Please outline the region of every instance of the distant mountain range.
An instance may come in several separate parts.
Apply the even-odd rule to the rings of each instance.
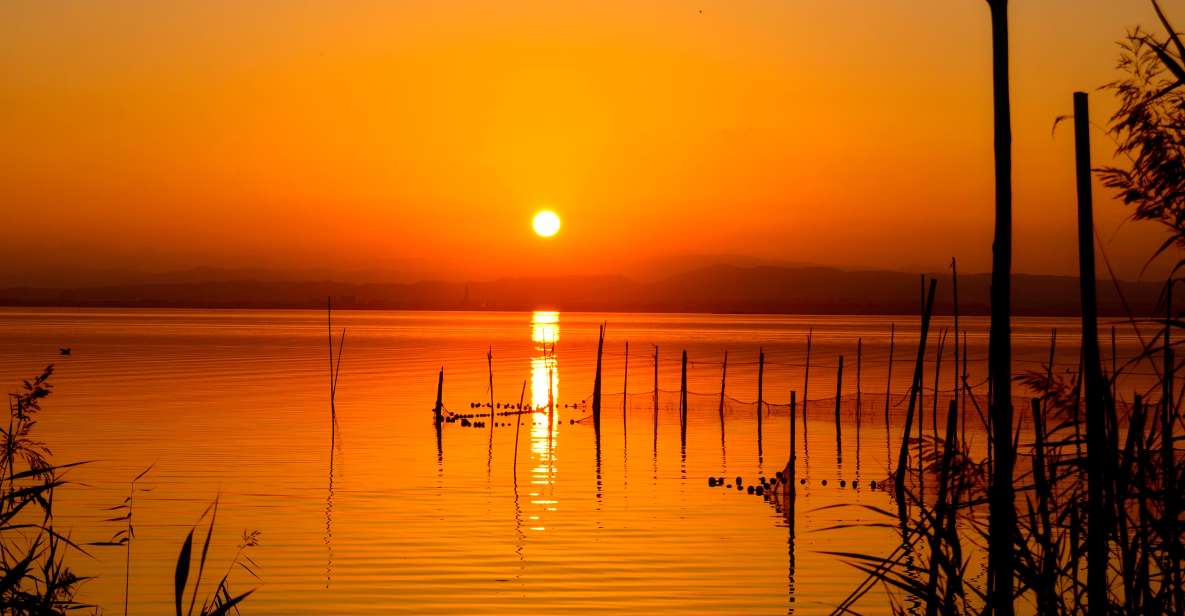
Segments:
[[[16,286],[0,289],[0,306],[25,306],[252,308],[312,308],[324,306],[326,296],[332,296],[336,307],[365,309],[480,310],[532,310],[749,313],[798,314],[917,314],[920,301],[920,275],[893,271],[851,271],[822,267],[796,267],[715,265],[642,282],[621,276],[576,276],[502,279],[467,283],[435,281],[387,283],[251,279],[243,276],[218,279],[234,272],[210,269],[211,278],[70,288]],[[1024,315],[1075,315],[1079,309],[1078,279],[1066,276],[1015,274],[1013,280],[1014,313]],[[1137,317],[1153,312],[1161,289],[1160,283],[1099,281],[1099,311],[1106,315],[1125,315],[1124,300]],[[964,314],[988,314],[989,274],[968,274],[958,277],[960,312]],[[952,285],[949,272],[929,274],[939,280],[937,313],[950,313]]]

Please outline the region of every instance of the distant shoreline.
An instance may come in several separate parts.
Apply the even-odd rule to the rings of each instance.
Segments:
[[[818,267],[753,267],[713,266],[651,282],[637,282],[621,276],[514,278],[480,282],[350,283],[315,281],[230,280],[115,285],[86,288],[18,287],[0,289],[0,307],[42,308],[321,309],[330,296],[336,308],[346,310],[493,311],[526,311],[548,309],[570,312],[806,315],[917,315],[920,310],[920,274],[885,271],[849,271]],[[1013,315],[1076,317],[1079,313],[1078,280],[1073,276],[1013,275]],[[1147,317],[1156,315],[1162,286],[1159,282],[1099,281],[1099,314],[1109,317]],[[986,273],[959,276],[959,314],[966,316],[987,316],[990,278]],[[935,314],[952,314],[952,282],[949,273],[935,273],[938,284]]]

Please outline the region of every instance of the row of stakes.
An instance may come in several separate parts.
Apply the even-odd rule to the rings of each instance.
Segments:
[[[770,480],[763,476],[758,478],[759,484],[745,486],[741,476],[735,477],[735,484],[726,482],[725,477],[708,477],[708,487],[720,487],[733,488],[758,496],[767,496],[777,485],[784,485],[785,481],[782,471],[777,471],[774,479]],[[491,417],[490,413],[454,414],[444,419],[445,422],[452,423],[459,422],[462,427],[482,428],[488,426],[487,422],[473,419],[480,417]],[[520,410],[535,411],[542,409],[533,409],[528,405],[520,405],[507,403],[504,408]],[[470,403],[470,408],[489,408],[489,403]],[[493,415],[500,416],[521,415],[517,412],[504,411]],[[513,426],[513,422],[495,422],[495,427],[506,427]],[[563,404],[560,408],[579,408],[577,403]],[[846,488],[848,484],[847,480],[840,479],[839,488]],[[869,482],[869,488],[877,489],[878,483],[874,480]],[[859,489],[859,481],[852,481],[850,486],[854,489]],[[824,479],[819,482],[821,486],[828,486],[828,480]],[[807,485],[807,479],[800,478],[799,485]],[[498,403],[495,408],[503,408],[502,404]],[[575,423],[575,419],[570,419],[570,423]]]
[[[489,422],[478,418],[488,418],[492,416],[520,416],[522,411],[533,412],[545,410],[546,406],[534,408],[527,404],[495,403],[495,409],[514,409],[492,413],[474,413],[452,414],[442,419],[447,423],[459,423],[461,427],[488,428]],[[587,403],[583,400],[578,403],[568,403],[556,406],[556,408],[575,409],[584,407]],[[490,403],[471,402],[469,406],[474,409],[479,408],[490,408]],[[513,426],[514,422],[494,422],[494,427],[508,427]],[[570,419],[569,424],[575,424],[576,420]],[[518,424],[523,425],[522,420]]]
[[[541,406],[532,408],[530,404],[504,403],[495,403],[495,408],[498,409],[502,408],[509,409],[533,411],[544,410],[547,406]],[[582,400],[578,403],[574,403],[556,404],[556,408],[580,408],[587,405],[586,401]],[[472,402],[468,406],[473,409],[490,407],[490,403]],[[484,413],[480,416],[488,416],[488,413]],[[508,413],[496,413],[499,415],[504,415]]]
[[[758,478],[758,484],[745,486],[742,476],[737,476],[734,483],[727,483],[725,477],[708,477],[708,487],[724,487],[730,489],[734,488],[739,491],[745,491],[749,494],[759,496],[766,496],[779,486],[785,485],[786,481],[782,471],[778,471],[774,479],[770,480],[763,476]],[[840,479],[839,487],[845,489],[848,485],[848,481]],[[850,484],[853,489],[859,489],[859,481],[852,481]],[[869,482],[869,487],[876,490],[878,485],[875,480]],[[809,482],[803,478],[798,480],[800,485],[805,485]],[[824,479],[820,482],[820,486],[828,486],[828,480]]]

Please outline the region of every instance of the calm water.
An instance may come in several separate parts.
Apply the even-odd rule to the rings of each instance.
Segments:
[[[123,502],[130,479],[154,463],[136,500],[130,612],[145,615],[171,612],[173,567],[184,535],[217,496],[221,504],[206,584],[223,574],[244,529],[262,530],[261,545],[249,549],[263,581],[237,571],[232,577],[236,589],[258,588],[244,613],[561,613],[570,611],[716,613],[826,613],[860,581],[859,574],[820,551],[890,552],[897,536],[890,528],[821,529],[838,524],[877,520],[858,508],[819,509],[837,503],[887,506],[890,498],[866,485],[884,478],[890,441],[883,418],[891,323],[896,323],[892,441],[899,439],[901,399],[916,355],[917,317],[791,317],[625,314],[345,312],[335,314],[335,329],[347,329],[336,403],[340,427],[331,465],[326,314],[310,311],[65,310],[0,310],[0,381],[11,390],[50,362],[56,363],[55,387],[36,428],[59,462],[93,460],[68,476],[77,483],[57,493],[59,520],[77,542],[106,541],[118,528],[103,509]],[[802,398],[807,330],[814,329],[807,427],[799,470],[810,482],[799,494],[792,537],[785,517],[759,497],[706,485],[708,476],[770,476],[786,463],[789,443],[786,403],[793,388]],[[445,367],[444,404],[452,412],[471,413],[470,403],[490,399],[486,352],[492,348],[495,402],[547,404],[549,373],[558,408],[550,431],[545,411],[524,417],[515,471],[515,427],[476,429],[446,423],[439,455],[431,416],[439,368]],[[1050,328],[1059,329],[1058,370],[1077,367],[1076,323],[1069,319],[1019,319],[1015,335],[1017,370],[1037,367],[1047,354]],[[82,598],[117,614],[123,603],[124,550],[93,547],[93,557],[71,560],[78,573],[99,576],[85,586]],[[599,458],[591,421],[572,424],[590,411],[564,406],[591,399],[598,322],[609,322],[604,363],[606,398]],[[967,319],[970,383],[983,382],[987,320]],[[689,352],[690,413],[686,451],[679,446],[679,352]],[[764,399],[769,402],[759,454],[756,405],[758,346],[765,349]],[[836,364],[844,356],[841,455],[834,426]],[[725,436],[718,415],[722,355],[729,352]],[[1116,342],[1120,357],[1134,353],[1139,341],[1121,328]],[[658,347],[660,401],[655,435],[653,344]],[[951,338],[940,374],[939,389],[952,388]],[[859,606],[866,613],[882,613],[876,592]],[[857,428],[857,340],[861,341],[859,385],[862,395]],[[928,352],[927,387],[933,387],[935,348]],[[623,399],[627,339],[630,397]],[[58,357],[59,346],[73,347],[72,357]]]

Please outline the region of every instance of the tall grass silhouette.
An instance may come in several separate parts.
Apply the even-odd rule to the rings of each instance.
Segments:
[[[84,609],[98,610],[99,606],[86,605],[76,599],[80,584],[89,578],[77,574],[66,562],[71,555],[91,556],[87,551],[55,528],[54,497],[56,490],[72,485],[64,477],[66,470],[87,463],[52,464],[48,445],[36,439],[34,430],[42,402],[51,394],[54,369],[52,363],[33,379],[23,381],[19,391],[9,395],[9,420],[7,428],[0,427],[3,450],[0,460],[0,614],[65,614]],[[254,590],[232,595],[229,584],[232,571],[240,568],[258,580],[257,566],[244,551],[258,544],[259,531],[244,532],[239,547],[226,572],[216,583],[213,591],[198,604],[200,582],[215,528],[217,500],[202,514],[200,522],[209,518],[196,576],[190,577],[194,530],[190,531],[182,545],[175,574],[176,614],[220,616],[233,612]],[[138,484],[152,470],[151,465],[130,482],[128,495],[122,503],[108,509],[119,514],[106,520],[122,525],[109,540],[89,543],[93,546],[123,547],[125,551],[124,611],[126,615],[131,582],[132,544],[135,534],[133,520],[135,495],[146,490]],[[188,610],[182,611],[182,596],[189,587]]]

